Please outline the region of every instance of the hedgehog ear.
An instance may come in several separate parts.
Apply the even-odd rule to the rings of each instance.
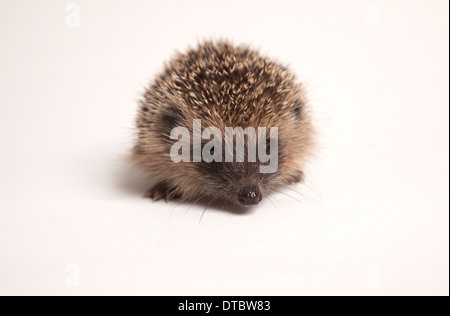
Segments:
[[[170,133],[172,129],[178,126],[180,126],[183,118],[181,111],[177,108],[173,106],[170,107],[166,108],[162,111],[162,113],[161,120],[163,132],[164,132],[170,135]]]
[[[300,119],[303,108],[303,102],[300,100],[295,100],[292,107],[294,115],[297,116],[295,117]]]

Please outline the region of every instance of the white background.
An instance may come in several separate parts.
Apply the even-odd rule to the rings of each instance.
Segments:
[[[85,294],[216,295],[449,295],[449,49],[448,0],[361,1],[78,1],[80,27],[72,27],[66,1],[0,1],[0,294],[80,295]],[[307,172],[308,182],[265,200],[259,207],[242,215],[209,208],[199,224],[204,207],[198,205],[155,203],[142,198],[148,184],[136,178],[121,161],[132,145],[137,99],[173,52],[195,44],[198,40],[221,37],[251,44],[279,60],[288,63],[306,84],[321,135],[319,154]]]

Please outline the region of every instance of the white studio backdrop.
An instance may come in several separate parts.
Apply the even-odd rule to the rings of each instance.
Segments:
[[[81,295],[92,294],[203,295],[448,295],[449,269],[449,150],[448,1],[366,1],[362,0],[326,1],[33,1],[0,1],[0,147],[0,295]],[[133,143],[137,99],[173,52],[208,38],[226,38],[238,43],[249,43],[269,55],[290,65],[307,87],[320,137],[319,154],[306,172],[307,182],[273,196],[255,209],[242,214],[208,208],[200,222],[204,206],[150,201],[142,198],[149,184],[135,176],[122,161]]]

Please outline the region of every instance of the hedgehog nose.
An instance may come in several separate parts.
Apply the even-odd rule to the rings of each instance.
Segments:
[[[244,187],[239,191],[238,196],[238,200],[241,205],[249,206],[258,204],[261,200],[262,199],[262,195],[258,188],[256,187]]]

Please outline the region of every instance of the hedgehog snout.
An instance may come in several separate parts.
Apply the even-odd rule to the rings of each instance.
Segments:
[[[238,200],[240,204],[246,206],[257,205],[262,199],[262,195],[258,187],[254,186],[250,187],[244,187],[239,191],[238,196]]]

